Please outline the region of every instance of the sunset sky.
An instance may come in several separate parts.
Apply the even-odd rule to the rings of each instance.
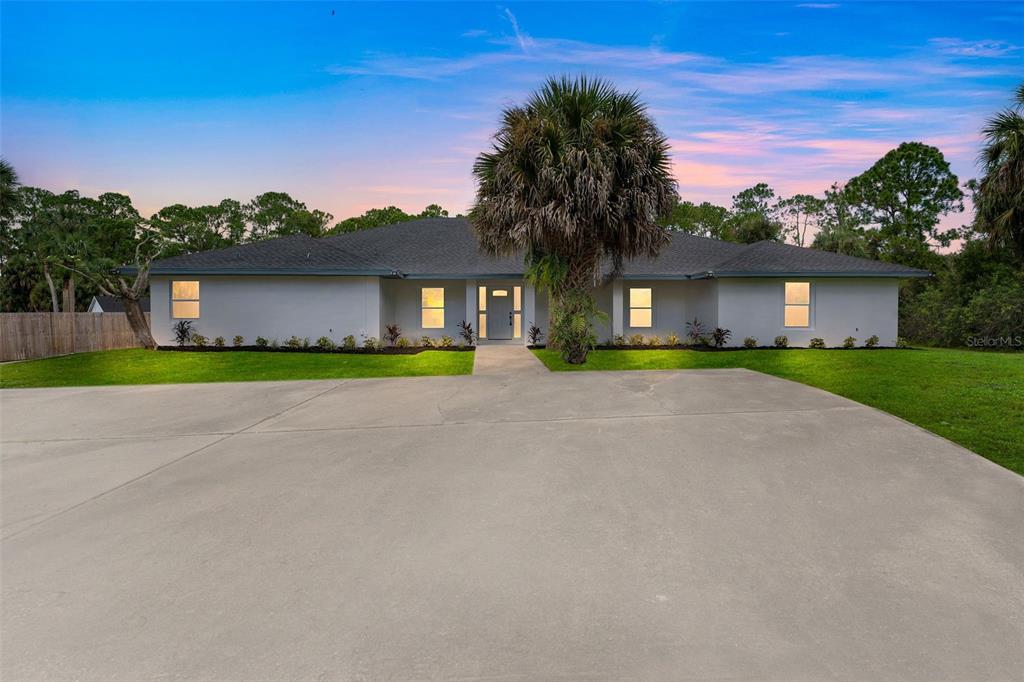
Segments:
[[[388,203],[416,212],[432,201],[461,212],[473,201],[472,159],[486,147],[504,106],[521,101],[548,75],[585,73],[609,78],[623,89],[637,89],[670,140],[682,198],[727,204],[732,193],[763,180],[784,194],[815,192],[855,175],[901,141],[918,140],[940,147],[962,181],[975,176],[980,127],[986,116],[1009,103],[1012,88],[1024,77],[1024,4],[967,2],[885,4],[860,2],[587,4],[507,3],[414,4],[2,3],[1,150],[27,184],[94,195],[107,191],[126,192],[145,216],[170,203],[203,204],[279,189],[340,219]]]

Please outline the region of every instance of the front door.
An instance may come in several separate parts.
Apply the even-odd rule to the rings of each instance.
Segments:
[[[505,340],[513,338],[513,287],[500,287],[488,287],[487,318],[487,338],[494,340]]]

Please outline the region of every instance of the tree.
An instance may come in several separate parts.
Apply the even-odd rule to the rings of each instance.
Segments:
[[[947,246],[956,235],[938,229],[939,218],[949,212],[963,210],[963,195],[957,178],[938,149],[919,142],[905,142],[889,152],[865,172],[850,180],[845,189],[848,200],[863,223],[874,227],[867,235],[870,249],[880,258],[913,266],[927,266],[929,247],[933,245]]]
[[[305,204],[281,192],[267,192],[256,197],[247,205],[246,210],[250,224],[249,239],[255,240],[272,237],[305,234],[315,237],[325,236],[327,230],[327,226],[334,217],[328,213],[317,210],[309,211]]]
[[[843,186],[834,183],[825,193],[819,217],[819,230],[812,243],[812,248],[860,257],[869,257],[866,237],[856,214],[850,204],[849,198]]]
[[[5,160],[0,157],[0,239],[8,239],[11,226],[20,208],[20,195],[19,191],[20,183],[16,170]]]
[[[780,200],[777,205],[783,221],[783,234],[792,238],[794,245],[804,246],[809,229],[818,229],[824,207],[823,200],[808,194],[797,194],[792,197]]]
[[[984,173],[975,193],[976,219],[977,227],[988,235],[990,245],[997,248],[1002,247],[1010,249],[1020,261],[1024,263],[1024,82],[1018,87],[1012,107],[996,114],[987,123],[983,130],[984,144],[980,157]]]
[[[550,293],[551,309],[549,341],[569,363],[582,364],[594,343],[593,318],[600,315],[591,293],[608,264],[612,273],[620,272],[624,258],[655,257],[671,237],[657,221],[666,218],[678,199],[669,157],[669,144],[635,93],[620,93],[608,82],[584,77],[550,79],[522,105],[506,108],[492,150],[479,154],[472,170],[479,186],[470,219],[483,250],[493,255],[525,254],[529,279]]]
[[[681,201],[674,206],[668,217],[661,221],[662,225],[671,230],[699,236],[721,239],[729,216],[729,209],[706,202],[697,205],[689,201]]]
[[[765,183],[760,183],[733,196],[731,214],[723,234],[724,239],[741,243],[752,243],[763,240],[780,241],[782,237],[782,224],[779,222],[774,190]]]
[[[162,209],[150,218],[150,225],[158,231],[167,245],[165,253],[167,256],[226,247],[241,242],[246,236],[247,228],[245,215],[241,204],[235,200],[225,199],[220,204],[192,207],[181,204],[175,204]]]
[[[449,217],[449,212],[438,204],[431,204],[418,214],[410,214],[395,206],[388,206],[384,208],[371,208],[361,215],[348,218],[339,222],[330,230],[331,234],[345,233],[387,225],[397,224],[422,218],[441,217]]]

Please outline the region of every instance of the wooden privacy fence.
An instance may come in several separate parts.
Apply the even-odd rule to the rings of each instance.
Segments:
[[[138,343],[124,313],[0,313],[0,361],[20,360],[48,357],[70,353],[138,347]],[[151,315],[145,313],[148,324]]]

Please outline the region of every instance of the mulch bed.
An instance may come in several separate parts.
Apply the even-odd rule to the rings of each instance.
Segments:
[[[366,355],[413,355],[426,351],[446,351],[459,352],[476,350],[474,346],[428,347],[411,347],[407,348],[391,347],[376,349],[354,348],[355,349],[339,348],[330,350],[312,346],[304,348],[263,346],[249,345],[245,346],[158,346],[158,350],[162,351],[185,352],[234,352],[238,351],[277,353],[343,354]]]

